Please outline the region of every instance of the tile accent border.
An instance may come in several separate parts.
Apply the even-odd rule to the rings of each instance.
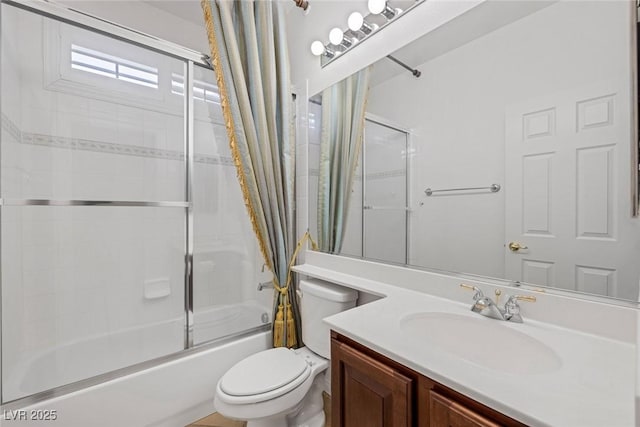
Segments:
[[[19,128],[6,114],[1,113],[1,123],[2,129],[8,132],[14,139],[16,143],[35,145],[72,150],[77,150],[97,152],[120,155],[134,156],[169,160],[184,161],[184,155],[182,151],[160,149],[136,145],[112,143],[100,141],[77,138],[56,136],[50,135],[26,132],[21,131]],[[212,165],[234,166],[233,159],[229,156],[211,156],[195,154],[194,159],[195,163],[200,163]]]
[[[384,179],[394,177],[402,177],[406,176],[406,169],[397,169],[393,170],[366,174],[366,179],[371,180]],[[309,171],[309,176],[313,176],[318,177],[319,175],[319,169],[311,168]],[[356,181],[362,181],[362,175],[356,175],[355,178]]]
[[[6,114],[2,113],[1,116],[1,128],[7,132],[13,137],[16,142],[21,142],[21,131],[17,125],[12,121],[10,119]]]
[[[387,178],[396,177],[406,176],[406,169],[394,169],[396,170],[392,170],[367,174],[366,175],[367,180],[379,179],[383,179]]]

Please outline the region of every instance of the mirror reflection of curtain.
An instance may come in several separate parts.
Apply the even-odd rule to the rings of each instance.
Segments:
[[[365,112],[371,71],[368,67],[324,90],[322,94],[322,137],[320,147],[320,154],[318,188],[318,242],[321,252],[340,253],[344,235],[350,197],[363,139]]]
[[[289,261],[294,251],[295,243],[294,214],[295,142],[293,136],[293,117],[285,18],[280,1],[219,1],[201,0],[212,56],[221,97],[221,102],[233,157],[246,206],[266,264],[274,276],[274,287],[279,291],[275,299],[274,346],[296,347],[300,333],[299,313],[296,304],[294,284],[290,284]]]

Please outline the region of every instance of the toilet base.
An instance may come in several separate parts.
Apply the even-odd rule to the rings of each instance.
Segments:
[[[266,418],[255,420],[251,420],[247,421],[246,427],[280,427],[287,426],[286,416],[277,416],[275,417]]]
[[[316,415],[300,424],[290,424],[290,426],[301,427],[324,427],[325,425],[325,416],[324,412],[321,412],[316,414]]]
[[[271,417],[247,420],[247,427],[324,427],[325,423],[324,404],[322,395],[324,382],[324,373],[320,373],[314,380],[312,385],[304,399],[291,411],[287,413],[282,413]]]
[[[300,409],[287,417],[289,421],[287,426],[294,427],[324,427],[325,423],[324,400],[322,395],[324,388],[324,382],[325,374],[324,372],[315,377],[311,387],[300,406]]]
[[[324,411],[307,420],[302,424],[291,424],[291,421],[285,416],[276,417],[272,417],[267,419],[253,420],[249,420],[246,425],[248,427],[281,427],[285,426],[292,427],[325,427],[325,418]]]

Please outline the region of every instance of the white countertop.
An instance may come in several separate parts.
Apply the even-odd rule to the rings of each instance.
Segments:
[[[635,423],[634,405],[635,391],[635,349],[633,344],[560,327],[525,318],[522,325],[490,319],[471,312],[471,293],[467,304],[383,283],[308,265],[295,266],[297,272],[385,297],[325,319],[332,329],[438,382],[531,426],[578,427],[633,427]],[[561,366],[551,372],[531,374],[514,374],[482,366],[430,345],[400,328],[400,320],[408,315],[423,312],[441,312],[478,317],[478,321],[510,328],[528,335],[552,348],[561,360]],[[508,341],[494,351],[504,353],[510,350]]]

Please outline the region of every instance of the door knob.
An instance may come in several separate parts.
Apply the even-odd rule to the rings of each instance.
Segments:
[[[510,242],[508,245],[509,250],[513,251],[511,252],[516,252],[522,249],[528,249],[528,247],[520,244],[521,243],[515,242]]]

